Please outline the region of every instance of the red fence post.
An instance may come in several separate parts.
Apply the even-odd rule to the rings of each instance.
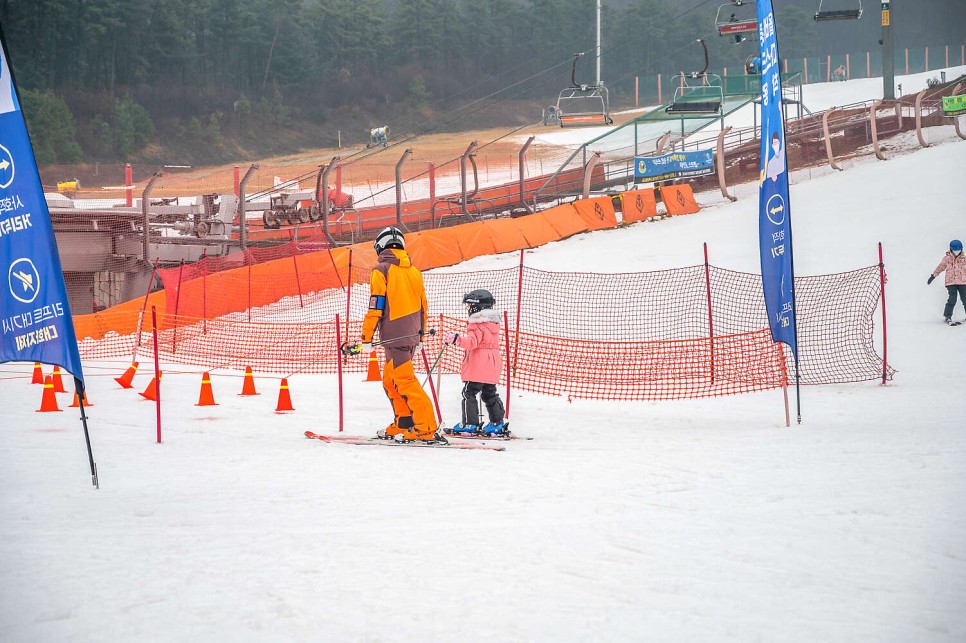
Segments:
[[[132,364],[137,358],[137,354],[141,344],[141,339],[143,319],[148,300],[158,267],[159,258],[156,258],[148,284],[142,305],[138,315],[137,330],[137,336],[134,348],[132,352]]]
[[[176,352],[176,346],[178,322],[178,318],[182,285],[184,261],[181,259],[178,276],[178,287],[176,297],[174,316],[174,325],[172,337],[172,353]]]
[[[125,203],[127,207],[132,207],[133,203],[133,172],[130,163],[127,163],[125,167],[125,190],[126,192]]]
[[[421,352],[423,361],[427,374],[427,379],[429,383],[432,395],[437,421],[438,423],[437,428],[442,425],[442,417],[435,386],[432,379],[430,371],[431,370],[425,350],[421,348],[420,352]]]
[[[509,419],[511,395],[511,372],[509,356],[510,352],[510,343],[509,332],[508,315],[507,311],[504,311],[505,342],[507,358],[506,371],[506,393],[505,416],[505,421]]]
[[[207,264],[206,249],[204,249],[201,262],[202,266],[203,296],[203,334],[206,334],[207,330],[207,320],[206,303],[207,293],[206,288]]]
[[[520,249],[520,257],[518,279],[517,305],[516,314],[516,334],[513,359],[513,369],[517,369],[517,364],[519,349],[520,319],[521,320],[522,293],[524,262],[524,250]]]
[[[340,325],[339,315],[336,313],[335,322],[336,346],[337,356],[336,361],[337,365],[338,383],[338,403],[339,433],[343,432],[343,384],[342,363]]]
[[[712,306],[708,252],[707,244],[704,242],[704,261],[706,285],[706,291],[708,308],[709,334],[710,358],[710,372],[712,385],[714,383],[715,377],[714,346],[714,338]]]
[[[152,305],[152,327],[154,347],[155,380],[154,378],[155,386],[156,418],[156,440],[159,445],[161,442],[161,399],[159,357],[156,307]]]
[[[291,251],[294,268],[297,290],[299,295],[300,307],[304,308],[303,296],[301,291],[300,280],[298,269],[297,260],[296,245],[297,241],[293,240],[291,241],[292,247]]]
[[[347,284],[346,291],[346,307],[345,330],[346,336],[348,341],[349,331],[350,309],[352,285],[352,249],[350,248],[348,252],[348,271],[346,283]]]
[[[233,188],[235,196],[240,196],[240,169],[238,165],[235,165],[233,169]]]
[[[885,386],[888,374],[887,359],[887,322],[886,305],[885,282],[885,278],[882,243],[878,242],[878,248],[879,260],[880,282],[882,305],[882,327],[883,349],[883,361],[882,384]]]

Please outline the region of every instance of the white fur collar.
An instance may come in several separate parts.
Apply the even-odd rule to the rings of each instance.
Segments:
[[[478,312],[471,314],[468,318],[468,323],[482,323],[489,322],[500,323],[502,316],[500,312],[494,309],[483,309]]]

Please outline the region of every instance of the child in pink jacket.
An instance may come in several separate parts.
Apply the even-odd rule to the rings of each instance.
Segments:
[[[500,351],[500,313],[492,308],[496,302],[488,290],[478,289],[464,295],[463,300],[469,314],[465,333],[461,335],[449,330],[444,336],[444,343],[457,345],[465,351],[461,374],[464,385],[462,393],[462,422],[453,427],[452,434],[462,433],[509,436],[508,423],[504,422],[505,409],[496,387],[500,377],[502,362]],[[481,395],[490,422],[483,426],[477,395]]]
[[[948,299],[945,306],[944,313],[945,322],[950,325],[958,325],[964,322],[952,322],[952,314],[958,297],[966,310],[966,258],[963,254],[963,246],[961,240],[951,240],[950,249],[928,279],[927,284],[931,284],[938,275],[945,271],[945,283],[948,293]]]

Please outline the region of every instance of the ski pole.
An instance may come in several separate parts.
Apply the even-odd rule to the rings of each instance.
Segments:
[[[370,342],[373,347],[394,343],[399,341],[416,337],[422,338],[425,334],[432,336],[436,333],[436,329],[431,329],[425,333],[421,331],[417,333],[400,337],[377,341]],[[360,354],[360,343],[351,344],[344,342],[340,347],[341,352],[345,355],[350,356]]]
[[[431,367],[428,369],[426,378],[423,381],[421,386],[424,387],[434,371],[445,351],[448,345],[444,343],[442,348],[435,359]]]

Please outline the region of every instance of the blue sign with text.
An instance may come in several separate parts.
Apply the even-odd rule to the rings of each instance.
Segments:
[[[775,21],[771,0],[758,0],[757,7],[761,69],[761,106],[762,112],[759,205],[759,243],[764,297],[773,341],[787,343],[797,356],[796,319],[794,305],[794,277],[792,251],[792,235],[782,103],[782,93]]]
[[[83,382],[82,369],[56,242],[35,159],[14,83],[4,41],[0,66],[0,362],[38,362],[60,366]]]
[[[634,184],[662,181],[681,178],[701,176],[714,173],[714,156],[712,150],[701,150],[692,152],[677,152],[655,157],[635,157]]]

